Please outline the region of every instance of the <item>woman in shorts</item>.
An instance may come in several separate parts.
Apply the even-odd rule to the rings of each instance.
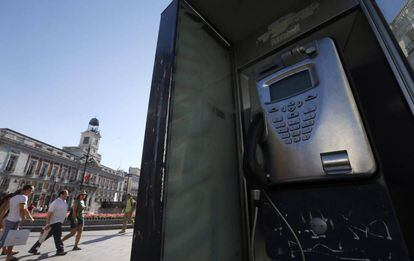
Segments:
[[[78,246],[81,238],[84,225],[84,219],[83,212],[85,208],[85,199],[87,195],[85,191],[81,191],[78,195],[75,201],[72,206],[71,210],[69,214],[68,219],[70,223],[70,227],[71,227],[70,233],[63,237],[62,242],[68,239],[76,234],[75,243],[73,250],[80,250],[82,249]]]

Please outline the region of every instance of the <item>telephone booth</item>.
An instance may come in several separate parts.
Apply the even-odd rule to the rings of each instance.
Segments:
[[[293,260],[303,261],[346,260],[412,260],[414,253],[413,175],[414,171],[414,85],[410,57],[410,30],[414,31],[410,18],[414,13],[414,1],[406,1],[391,21],[384,13],[380,2],[371,0],[261,1],[175,0],[162,12],[156,53],[146,127],[131,260]]]

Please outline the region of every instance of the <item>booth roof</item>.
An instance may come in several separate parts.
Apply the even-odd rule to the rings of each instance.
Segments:
[[[231,43],[236,43],[265,26],[270,24],[278,18],[291,12],[297,12],[302,8],[312,3],[312,1],[306,0],[262,0],[258,1],[252,0],[207,0],[188,0],[187,2],[194,8],[216,29],[221,33],[223,37]]]

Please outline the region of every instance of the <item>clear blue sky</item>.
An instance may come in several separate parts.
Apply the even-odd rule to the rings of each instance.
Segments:
[[[375,1],[380,8],[383,13],[385,18],[389,23],[392,22],[392,21],[407,1],[408,0],[377,0]]]
[[[58,147],[78,145],[80,132],[86,129],[89,119],[96,116],[100,121],[101,138],[100,152],[103,158],[102,163],[115,169],[119,167],[125,170],[130,166],[140,166],[148,102],[160,15],[172,0],[5,0],[0,0],[0,128],[7,127]]]

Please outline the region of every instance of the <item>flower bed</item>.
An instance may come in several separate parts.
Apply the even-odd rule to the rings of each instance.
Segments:
[[[124,213],[99,213],[97,214],[87,213],[84,215],[85,219],[97,220],[98,219],[119,219],[124,217]],[[36,219],[44,219],[47,217],[47,213],[36,213],[31,216]],[[69,212],[68,213],[69,215]]]

